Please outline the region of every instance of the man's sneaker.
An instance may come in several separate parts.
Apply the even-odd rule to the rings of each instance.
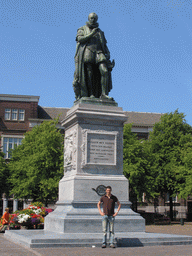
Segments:
[[[110,244],[110,248],[116,248],[114,244]]]
[[[102,244],[102,248],[106,248],[106,244]]]

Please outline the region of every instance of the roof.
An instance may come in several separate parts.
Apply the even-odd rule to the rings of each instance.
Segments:
[[[155,123],[160,121],[160,117],[164,114],[160,113],[155,113],[139,112],[135,112],[125,111],[124,113],[126,114],[128,118],[126,122],[124,123],[133,123],[135,127],[136,126],[147,126],[152,127]],[[43,119],[53,119],[58,117],[59,115],[59,120],[62,121],[65,117],[69,108],[60,108],[48,107],[44,107],[38,106],[38,118]]]
[[[128,120],[124,123],[133,123],[135,127],[136,126],[152,126],[157,122],[159,122],[161,117],[164,114],[162,113],[157,113],[141,112],[133,112],[125,111],[126,116],[127,114]]]
[[[59,121],[62,121],[65,117],[69,108],[62,108],[48,107],[44,107],[38,106],[38,118],[43,119],[54,119],[58,117],[59,117]]]
[[[0,94],[0,101],[12,101],[27,102],[39,102],[39,100],[40,96],[26,95],[21,95],[5,94]]]

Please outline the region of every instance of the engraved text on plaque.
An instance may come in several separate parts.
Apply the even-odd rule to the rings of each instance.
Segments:
[[[116,137],[115,135],[107,134],[92,133],[88,133],[87,136],[87,164],[104,164],[110,165],[108,164],[115,165],[116,165]]]

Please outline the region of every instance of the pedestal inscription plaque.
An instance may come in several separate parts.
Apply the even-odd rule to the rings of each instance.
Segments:
[[[116,165],[116,135],[112,134],[91,133],[90,133],[88,133],[87,136],[87,164],[92,164],[111,165]]]

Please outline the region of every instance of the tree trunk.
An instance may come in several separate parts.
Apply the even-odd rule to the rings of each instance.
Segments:
[[[170,203],[170,218],[172,222],[173,220],[173,204],[172,197],[171,195],[169,199]]]
[[[45,199],[45,207],[48,207],[48,201],[49,200]]]

